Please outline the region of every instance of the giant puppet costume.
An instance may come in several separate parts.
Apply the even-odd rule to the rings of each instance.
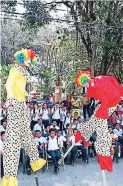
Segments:
[[[97,135],[96,139],[95,146],[95,147],[97,155],[98,161],[102,170],[112,171],[112,160],[110,154],[110,150],[112,142],[108,129],[107,120],[111,114],[115,111],[117,105],[121,100],[122,95],[123,97],[123,88],[117,81],[114,77],[108,76],[99,76],[91,78],[89,72],[81,72],[77,74],[75,84],[81,87],[83,86],[87,86],[87,95],[86,93],[87,98],[93,98],[100,101],[100,105],[96,108],[95,112],[92,116],[89,121],[86,122],[82,127],[81,131],[80,131],[86,142],[90,140],[89,139],[91,135],[95,130]],[[78,134],[78,140],[79,138],[79,132]]]
[[[45,165],[46,161],[42,159],[39,158],[38,151],[31,132],[30,127],[30,123],[28,117],[25,101],[25,96],[27,96],[27,93],[25,89],[27,81],[28,82],[30,82],[30,77],[27,68],[31,63],[35,63],[36,61],[36,57],[34,51],[31,49],[23,49],[15,53],[14,57],[15,59],[15,63],[10,71],[8,79],[6,84],[7,96],[7,100],[6,104],[8,108],[8,118],[7,116],[8,124],[6,134],[3,158],[4,158],[4,176],[2,180],[1,186],[16,186],[18,185],[16,176],[17,176],[18,167],[20,154],[20,148],[23,147],[26,153],[30,158],[30,162],[32,170],[36,171],[40,169]]]

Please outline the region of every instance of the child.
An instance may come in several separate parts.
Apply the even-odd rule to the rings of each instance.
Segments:
[[[43,154],[44,150],[43,152],[46,142],[47,144],[47,141],[45,137],[41,136],[41,131],[37,130],[35,133],[36,138],[35,139],[37,147],[38,147],[39,157],[42,157],[43,159]]]
[[[50,129],[49,134],[50,132],[50,135],[48,141],[48,153],[51,157],[53,161],[54,165],[54,171],[56,174],[59,170],[58,163],[58,161],[61,157],[60,150],[59,149],[59,145],[60,145],[57,138],[55,134],[55,129]]]

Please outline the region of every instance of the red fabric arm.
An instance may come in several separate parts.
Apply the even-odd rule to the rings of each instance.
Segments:
[[[85,140],[83,136],[81,136],[81,139],[84,145],[84,147],[88,147],[89,145],[90,144],[86,141]]]
[[[93,97],[94,98],[97,100],[101,101],[101,104],[95,115],[98,119],[99,118],[108,119],[109,118],[108,109],[107,107],[108,101],[104,91],[103,92],[103,88],[95,85],[93,86],[88,88],[88,91],[86,97],[89,98]]]
[[[107,97],[106,97],[104,92],[103,91],[102,89],[100,93],[99,92],[100,97],[99,95],[99,99],[101,102],[101,104],[99,108],[95,114],[96,117],[99,118],[108,119],[109,118],[108,109],[107,105],[108,103]]]
[[[85,147],[88,147],[89,145],[90,144],[86,141],[85,140],[83,136],[81,135],[80,131],[77,131],[75,138],[75,142],[77,143],[78,141],[82,140],[83,143]]]
[[[122,97],[123,95],[123,88],[114,77],[109,76],[107,77],[111,82],[115,87],[116,87]]]

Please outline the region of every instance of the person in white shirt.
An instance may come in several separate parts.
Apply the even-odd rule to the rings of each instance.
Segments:
[[[3,108],[1,104],[0,105],[0,122],[3,118]]]
[[[63,128],[63,124],[65,120],[66,114],[67,116],[67,111],[66,106],[63,106],[60,110],[60,115],[61,115],[60,119],[62,127],[61,125],[60,129],[62,130]]]
[[[53,121],[51,126],[50,127],[50,128],[55,130],[56,131],[60,129],[57,125],[57,122],[55,121]]]
[[[118,137],[122,137],[123,135],[123,131],[120,127],[120,125],[121,124],[117,123],[115,129],[114,128],[113,133],[117,135]]]
[[[56,103],[54,107],[53,107],[51,111],[52,115],[52,121],[56,121],[57,122],[57,126],[61,127],[60,126],[60,119],[61,117],[60,112],[60,108],[58,103]]]
[[[78,120],[76,119],[74,119],[72,125],[72,129],[73,129],[77,128],[78,122]]]
[[[26,102],[26,104],[28,116],[29,121],[31,122],[31,106],[29,102]]]
[[[118,156],[120,159],[121,149],[120,144],[118,140],[118,136],[115,134],[113,132],[112,128],[109,128],[110,135],[112,139],[111,153],[111,156],[113,160],[114,154],[115,152],[114,147],[115,145],[118,149]]]
[[[73,132],[73,134],[70,138],[71,144],[74,145],[75,143],[75,145],[71,151],[71,156],[70,161],[72,162],[70,162],[73,166],[75,163],[76,158],[77,150],[81,150],[82,156],[82,160],[85,164],[87,158],[87,154],[86,149],[83,145],[82,143],[84,142],[81,140],[79,142],[78,141],[76,145],[75,138],[76,134],[78,130],[76,129],[74,129]]]
[[[45,137],[42,137],[42,133],[41,132],[37,130],[36,132],[35,130],[35,140],[38,150],[40,159],[41,158],[43,158],[44,149],[47,143],[47,141]]]
[[[80,130],[82,129],[82,118],[80,117],[78,117],[78,120],[77,129]]]
[[[62,137],[62,133],[61,130],[58,130],[57,133],[58,141],[60,149],[63,150],[64,146],[65,141],[66,143],[66,139],[63,135]]]
[[[117,110],[122,112],[123,114],[123,99],[118,106]]]
[[[67,124],[71,123],[73,121],[71,115],[71,114],[72,113],[68,112],[65,118],[64,123],[64,128],[66,129]]]
[[[5,137],[5,132],[1,132],[0,137],[0,152],[1,166],[1,177],[5,176],[4,175],[3,162],[3,151],[4,147],[3,149],[3,144]]]
[[[41,113],[42,121],[44,126],[49,125],[50,121],[50,116],[49,118],[50,114],[50,110],[48,108],[46,103],[44,103],[40,113]]]
[[[49,134],[50,126],[45,126],[45,130],[42,132],[42,136],[46,138],[46,140],[49,136]]]
[[[50,132],[50,135],[48,141],[48,153],[51,157],[53,161],[54,165],[54,171],[57,173],[59,169],[58,165],[58,161],[61,157],[61,154],[59,148],[59,144],[58,139],[56,135],[56,133],[54,129],[50,129],[49,134]]]
[[[37,122],[38,120],[41,116],[40,109],[37,103],[34,105],[34,107],[31,112],[32,121],[31,122],[31,130],[33,130],[34,126]]]
[[[0,124],[0,134],[3,130],[5,133],[5,131],[4,127]]]
[[[43,137],[41,131],[37,131],[39,130],[35,131],[35,139],[37,147],[39,144],[43,144],[47,143],[47,141],[45,137]]]
[[[0,139],[0,155],[3,154],[3,144],[5,137],[5,132],[3,130],[0,135],[1,136]]]
[[[118,105],[117,109],[118,115],[120,120],[122,120],[123,112],[123,99],[119,105]]]
[[[37,131],[43,132],[44,130],[44,126],[42,122],[42,119],[40,117],[37,122],[38,123],[34,125],[34,129],[32,130],[36,131],[39,130]]]
[[[7,125],[7,121],[3,119],[1,122],[0,128],[0,132],[4,131],[5,133]]]
[[[8,109],[4,104],[2,107],[2,116],[4,120],[7,116]]]
[[[118,140],[121,145],[123,146],[123,131],[120,127],[120,125],[121,124],[117,123],[115,129],[113,131],[114,134],[118,136]]]
[[[67,124],[66,129],[66,136],[71,137],[73,134],[72,124],[68,123],[70,124]]]

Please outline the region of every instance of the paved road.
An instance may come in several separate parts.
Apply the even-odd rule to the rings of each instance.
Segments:
[[[65,168],[66,169],[65,172],[61,166],[60,171],[58,175],[55,175],[52,171],[52,167],[50,167],[49,171],[47,171],[43,173],[39,171],[37,174],[39,181],[39,186],[103,186],[102,183],[102,175],[98,164],[96,160],[95,159],[91,159],[89,165],[83,165],[80,160],[78,161],[74,167],[69,165],[66,165]],[[110,173],[106,172],[106,174],[108,185],[106,186],[123,186],[123,160],[122,158],[118,164],[115,163],[114,165],[114,169],[113,173]],[[19,182],[19,186],[36,186],[35,180],[35,176],[33,173],[31,176],[25,175],[22,174],[22,170],[19,170],[19,174],[18,178]]]

